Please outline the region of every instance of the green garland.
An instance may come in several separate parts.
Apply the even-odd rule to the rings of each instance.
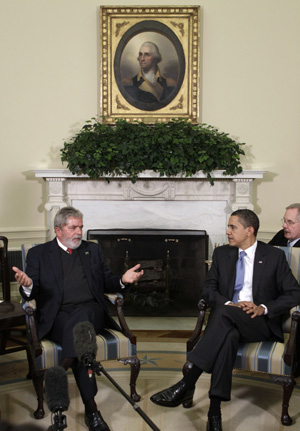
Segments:
[[[213,180],[210,173],[215,170],[223,170],[225,175],[233,175],[243,172],[240,163],[240,156],[245,154],[240,144],[231,139],[228,134],[220,132],[212,126],[200,124],[193,124],[183,119],[175,119],[171,121],[152,124],[148,124],[141,122],[128,122],[118,119],[114,125],[99,122],[93,119],[85,124],[79,132],[69,142],[65,142],[61,154],[61,162],[67,162],[69,170],[74,174],[86,174],[92,179],[98,179],[104,177],[108,180],[113,176],[125,175],[130,178],[132,182],[136,182],[139,174],[147,169],[157,172],[162,176],[172,177],[178,175],[190,177],[199,171],[203,171],[213,186]]]

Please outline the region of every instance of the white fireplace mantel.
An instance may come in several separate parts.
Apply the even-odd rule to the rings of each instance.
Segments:
[[[36,178],[43,178],[47,183],[47,192],[45,208],[48,214],[49,240],[53,235],[53,222],[56,212],[61,208],[67,205],[71,205],[81,210],[84,215],[85,230],[97,228],[106,229],[112,228],[203,229],[207,231],[210,239],[210,249],[215,244],[224,243],[227,221],[231,212],[240,208],[253,209],[254,204],[252,196],[253,180],[262,179],[265,171],[244,171],[240,174],[232,176],[224,176],[222,171],[213,171],[214,186],[211,186],[205,175],[202,171],[191,177],[178,176],[174,177],[164,177],[152,171],[146,171],[140,175],[137,183],[132,183],[130,179],[124,176],[116,177],[111,177],[108,183],[103,177],[98,180],[91,180],[87,175],[76,176],[66,169],[33,170]]]

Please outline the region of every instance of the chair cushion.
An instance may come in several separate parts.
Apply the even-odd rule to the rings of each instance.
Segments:
[[[112,329],[104,329],[96,338],[98,350],[96,360],[99,361],[113,360],[136,356],[136,346],[132,344],[128,338],[120,332]],[[43,339],[41,343],[43,348],[43,353],[36,360],[36,369],[46,369],[60,364],[62,354],[62,350],[61,346],[47,339]]]
[[[298,283],[300,283],[300,248],[298,247],[292,247],[274,246],[284,251],[289,266],[295,278],[297,279]]]
[[[43,339],[41,342],[43,352],[40,356],[36,358],[36,369],[44,369],[59,365],[61,360],[62,354],[62,350],[61,346],[47,339]]]
[[[97,335],[97,353],[96,360],[101,361],[120,359],[130,357],[136,355],[136,345],[131,344],[130,340],[124,335],[119,331],[114,330],[110,329],[104,329],[101,333]]]
[[[295,278],[297,279],[298,283],[300,283],[300,248],[295,247],[291,247],[275,246],[275,247],[280,249],[284,252],[289,266]],[[297,307],[292,308],[289,313],[287,313],[286,317],[283,321],[283,332],[288,333],[290,332],[291,326],[291,316],[294,311],[300,311],[300,306],[295,306]]]
[[[243,370],[263,372],[278,375],[290,375],[291,369],[284,363],[283,359],[289,335],[290,334],[284,334],[284,343],[269,341],[254,343],[240,343],[235,363],[234,368]]]

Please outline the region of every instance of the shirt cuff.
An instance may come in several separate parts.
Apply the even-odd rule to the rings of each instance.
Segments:
[[[120,279],[120,285],[123,290],[126,286],[122,281],[122,279]]]
[[[27,286],[22,286],[24,293],[29,297],[31,293],[33,286],[33,284],[30,285],[32,286],[26,287]]]
[[[266,306],[264,304],[260,304],[260,306],[261,306],[265,309],[264,314],[265,315],[269,314],[268,313],[268,310]]]

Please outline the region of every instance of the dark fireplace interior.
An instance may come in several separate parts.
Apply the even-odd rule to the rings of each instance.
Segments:
[[[133,229],[129,230],[112,229],[106,230],[95,229],[87,231],[87,239],[97,239],[102,249],[107,263],[114,274],[121,274],[133,265],[140,263],[144,273],[139,282],[131,286],[126,296],[124,311],[126,316],[198,316],[197,304],[200,298],[200,291],[207,271],[208,245],[208,237],[205,230],[137,230]],[[112,315],[116,314],[112,304],[109,309]]]

